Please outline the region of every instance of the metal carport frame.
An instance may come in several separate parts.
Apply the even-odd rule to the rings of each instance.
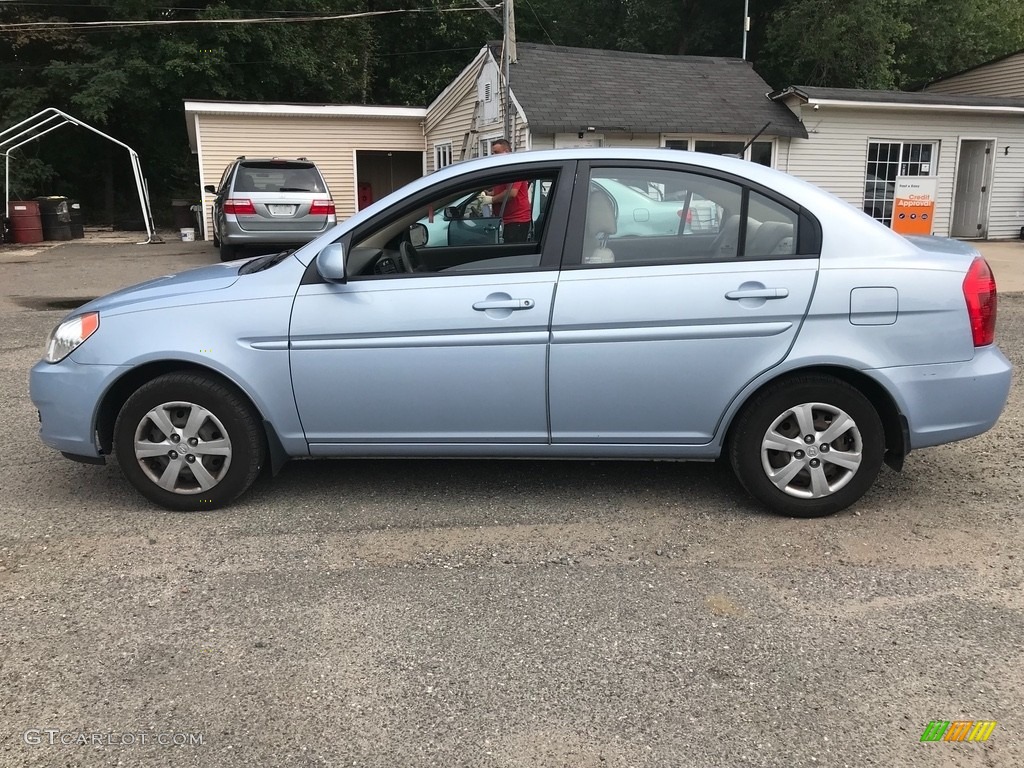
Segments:
[[[4,149],[5,167],[4,200],[3,215],[8,216],[9,194],[9,169],[11,152],[24,144],[37,139],[50,132],[65,125],[70,124],[85,128],[127,149],[129,153],[147,233],[147,240],[140,244],[147,244],[163,242],[155,233],[147,186],[141,170],[138,154],[126,144],[79,120],[56,108],[47,108],[0,133],[0,149]],[[22,126],[29,126],[16,133]]]

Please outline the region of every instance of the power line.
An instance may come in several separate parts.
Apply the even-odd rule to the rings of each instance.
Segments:
[[[78,8],[107,9],[115,7],[108,4],[93,3],[85,1],[79,2],[33,2],[24,2],[24,0],[0,0],[0,5],[6,3],[20,6],[56,9],[65,8]],[[232,7],[230,10],[243,13],[255,13],[285,15],[309,15],[309,11],[293,10],[251,9],[236,8]],[[167,6],[155,6],[152,11],[182,11],[203,12],[210,9],[206,7]]]
[[[529,0],[525,0],[533,15],[545,36],[552,45],[557,45],[548,32],[532,4]]]
[[[479,51],[479,46],[464,46],[451,48],[401,51],[394,51],[374,54],[375,58],[385,58],[405,56],[420,56],[434,54],[441,54],[468,51]],[[44,70],[51,66],[53,62],[45,64],[29,64],[7,63],[0,64],[0,71],[37,71]],[[279,64],[280,60],[270,60],[254,61],[245,60],[241,61],[217,61],[218,66],[242,66]]]
[[[298,23],[347,20],[390,15],[406,14],[460,13],[485,11],[485,8],[473,7],[464,8],[412,9],[404,9],[360,12],[346,14],[298,17],[263,17],[239,19],[228,18],[212,19],[138,20],[79,22],[53,21],[38,22],[0,23],[0,32],[42,30],[52,31],[61,30],[78,30],[85,31],[156,26],[265,24]]]

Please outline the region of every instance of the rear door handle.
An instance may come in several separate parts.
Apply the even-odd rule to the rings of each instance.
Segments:
[[[533,308],[535,304],[534,300],[530,299],[503,299],[499,300],[488,300],[477,302],[472,305],[474,310],[481,311],[496,309],[523,310]]]
[[[742,289],[730,291],[725,294],[725,298],[732,300],[738,300],[747,298],[780,299],[788,297],[789,293],[788,289],[784,288],[759,288],[757,289]]]

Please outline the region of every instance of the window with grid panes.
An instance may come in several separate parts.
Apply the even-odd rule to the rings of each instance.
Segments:
[[[891,226],[896,176],[929,176],[935,173],[936,144],[929,142],[887,142],[871,141],[869,145],[865,184],[863,210],[886,225]]]

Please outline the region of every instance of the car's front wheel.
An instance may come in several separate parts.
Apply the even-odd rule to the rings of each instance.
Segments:
[[[242,396],[224,384],[200,373],[174,373],[161,376],[140,387],[123,405],[116,420],[114,432],[115,455],[126,478],[147,498],[165,508],[182,511],[216,508],[230,502],[246,490],[256,478],[265,460],[265,444],[260,423]]]
[[[844,381],[825,375],[808,375],[783,381],[756,395],[741,413],[734,425],[729,442],[729,457],[735,473],[748,492],[775,512],[790,516],[806,518],[829,515],[844,509],[860,499],[873,483],[880,469],[884,454],[884,429],[876,409],[864,395]]]

